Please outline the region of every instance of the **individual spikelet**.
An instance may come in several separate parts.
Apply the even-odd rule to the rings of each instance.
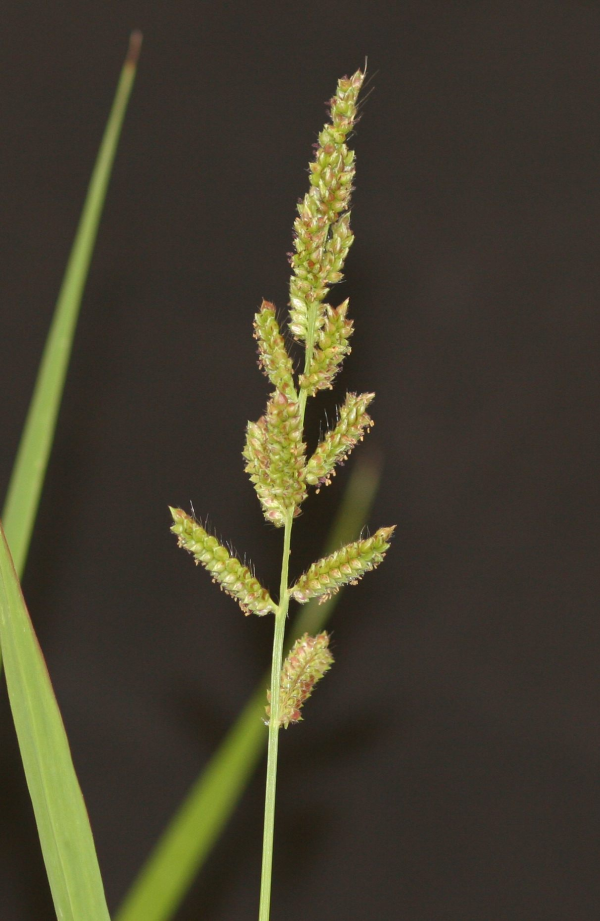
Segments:
[[[312,322],[314,331],[319,331],[326,319],[321,305],[329,290],[329,286],[341,280],[344,261],[353,239],[350,229],[348,212],[354,174],[354,152],[347,148],[345,141],[357,118],[357,99],[365,75],[359,70],[351,78],[344,78],[338,82],[336,94],[331,101],[330,120],[319,135],[315,157],[310,166],[310,189],[298,206],[298,215],[294,224],[294,251],[290,260],[293,271],[290,287],[290,329],[298,340],[307,339]]]
[[[355,584],[368,571],[375,569],[382,561],[389,546],[395,526],[381,528],[371,537],[348,544],[332,554],[312,564],[291,589],[291,595],[298,601],[303,603],[313,598],[319,598],[320,604],[338,592],[341,587],[347,584]]]
[[[329,305],[324,305],[324,321],[316,336],[315,346],[309,374],[305,373],[300,376],[300,388],[307,390],[309,396],[313,396],[319,389],[331,389],[333,380],[344,358],[351,350],[349,339],[353,331],[353,322],[347,318],[348,298],[337,307],[333,308]]]
[[[206,530],[190,516],[180,509],[170,508],[174,523],[170,530],[177,535],[179,545],[193,555],[196,563],[202,564],[224,591],[236,600],[246,615],[253,613],[261,616],[276,611],[276,607],[267,590],[263,588],[247,567],[234,557],[229,552],[214,536],[208,534]]]
[[[329,485],[331,476],[335,474],[335,465],[343,463],[358,441],[362,440],[365,432],[374,424],[366,410],[376,394],[370,393],[357,395],[348,392],[344,405],[340,408],[338,422],[334,429],[327,432],[324,439],[318,446],[306,465],[306,482],[314,486]]]
[[[298,400],[294,384],[292,361],[287,351],[276,317],[275,305],[267,301],[263,300],[260,311],[255,315],[254,326],[255,331],[254,335],[258,342],[259,360],[259,365],[276,389],[292,400]]]
[[[247,462],[245,467],[254,485],[266,519],[279,527],[283,526],[289,515],[297,515],[302,502],[306,496],[305,474],[305,445],[302,440],[302,422],[299,403],[277,390],[270,397],[265,415],[255,423],[248,424],[245,448],[243,454]]]
[[[310,696],[315,685],[329,669],[334,661],[329,648],[329,635],[323,632],[312,638],[306,633],[296,641],[284,662],[281,673],[279,715],[278,723],[279,727],[287,728],[289,724],[303,720],[300,711],[304,703]],[[271,714],[271,708],[267,705],[266,712],[269,718]],[[271,700],[270,691],[267,691],[267,700]]]

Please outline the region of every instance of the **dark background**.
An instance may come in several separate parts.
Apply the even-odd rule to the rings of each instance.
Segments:
[[[261,415],[268,387],[257,369],[251,319],[263,295],[285,308],[294,204],[307,188],[306,167],[337,78],[369,60],[372,87],[355,140],[358,166],[353,224],[357,239],[334,303],[349,295],[357,332],[336,396],[312,405],[313,428],[346,390],[376,390],[376,428],[360,451],[380,450],[386,469],[370,527],[399,523],[386,565],[346,595],[333,623],[336,666],[307,708],[305,722],[282,737],[272,918],[403,919],[407,921],[583,921],[598,918],[597,551],[595,544],[597,347],[600,197],[600,5],[594,2],[189,2],[123,2],[22,3],[2,10],[1,23],[0,272],[2,423],[0,485],[5,489],[67,255],[131,28],[143,29],[144,47],[87,290],[24,587],[62,708],[93,826],[111,910],[115,908],[162,828],[231,723],[270,659],[271,624],[242,614],[174,544],[166,505],[190,503],[255,563],[264,582],[277,588],[281,533],[265,526],[240,458],[245,422]],[[4,691],[0,708],[0,917],[5,921],[47,921],[53,914]],[[177,918],[234,921],[256,917],[259,884],[263,783],[262,769]],[[348,475],[346,469],[330,489],[309,500],[294,533],[294,573],[315,558]]]

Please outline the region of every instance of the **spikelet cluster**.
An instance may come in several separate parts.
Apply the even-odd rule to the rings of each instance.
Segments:
[[[295,642],[282,667],[280,686],[279,727],[287,728],[289,724],[303,720],[300,711],[304,703],[310,696],[315,685],[329,669],[334,661],[329,648],[329,635],[323,632],[312,638],[306,633]],[[266,706],[266,713],[270,718],[270,706]],[[270,691],[267,691],[267,697],[270,703]]]
[[[309,460],[306,467],[306,481],[311,485],[329,485],[331,478],[335,473],[335,465],[343,463],[358,441],[362,440],[365,431],[369,430],[373,423],[366,410],[376,394],[372,393],[358,395],[348,392],[344,405],[340,408],[338,422],[335,428],[327,432],[325,437]]]
[[[267,520],[280,527],[284,525],[288,516],[297,514],[300,505],[306,496],[305,475],[305,445],[302,440],[302,420],[298,401],[290,398],[280,391],[276,391],[270,398],[265,415],[256,422],[248,424],[246,442],[243,454],[247,462],[245,469],[254,485]]]
[[[296,390],[294,385],[292,361],[287,351],[276,317],[276,311],[274,305],[267,301],[263,300],[260,311],[255,315],[254,325],[255,331],[254,335],[258,342],[259,365],[276,389],[293,401],[297,400]]]
[[[229,552],[214,536],[208,534],[204,528],[190,516],[180,509],[170,508],[174,523],[170,530],[178,536],[178,544],[194,556],[196,564],[200,563],[212,576],[214,581],[228,594],[236,600],[245,614],[265,615],[276,610],[276,606],[266,589],[262,587],[247,567],[234,557]]]
[[[299,382],[301,388],[306,390],[309,396],[313,396],[319,389],[332,389],[332,382],[344,358],[351,350],[348,340],[353,333],[353,325],[351,320],[347,318],[348,298],[336,308],[324,304],[324,311],[323,324],[316,334],[312,363],[309,372],[301,374]]]
[[[382,561],[389,546],[395,526],[381,528],[371,537],[348,544],[332,554],[314,563],[300,578],[291,590],[292,596],[298,601],[303,603],[313,598],[319,598],[320,604],[339,591],[341,587],[347,584],[355,584],[367,572],[376,568]]]
[[[350,227],[348,210],[354,175],[354,152],[347,148],[345,141],[355,123],[357,115],[357,98],[364,79],[363,72],[357,71],[353,76],[339,81],[336,94],[331,101],[330,121],[320,133],[314,160],[310,165],[310,190],[298,206],[298,216],[295,222],[294,254],[290,257],[293,273],[290,285],[290,329],[298,340],[307,339],[311,317],[317,331],[321,328],[325,318],[321,306],[329,290],[329,286],[341,280],[344,262],[353,239]]]

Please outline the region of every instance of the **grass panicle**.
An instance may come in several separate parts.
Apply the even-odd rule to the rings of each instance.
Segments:
[[[245,469],[253,483],[266,520],[284,529],[279,599],[276,607],[260,584],[218,541],[182,512],[173,511],[179,542],[205,566],[224,589],[238,599],[246,611],[273,612],[275,622],[268,706],[268,748],[259,921],[268,921],[270,912],[279,729],[299,720],[302,705],[332,663],[327,633],[311,636],[307,632],[298,640],[284,664],[283,655],[288,610],[291,599],[303,603],[315,597],[325,603],[345,585],[355,584],[364,573],[378,566],[385,556],[394,528],[382,528],[371,537],[350,543],[318,561],[290,588],[288,577],[293,523],[307,494],[307,485],[325,485],[373,423],[367,410],[375,394],[347,394],[335,427],[327,433],[308,462],[303,432],[307,399],[330,387],[348,351],[353,325],[347,316],[348,300],[335,307],[325,302],[331,286],[341,280],[344,262],[353,241],[349,210],[355,170],[355,155],[345,144],[357,118],[357,98],[365,76],[359,70],[351,77],[340,80],[330,106],[330,120],[320,133],[314,160],[310,165],[310,189],[299,205],[294,227],[289,327],[296,339],[304,344],[304,367],[296,385],[292,362],[279,326],[274,305],[264,301],[254,320],[254,337],[258,340],[259,364],[273,386],[264,415],[256,422],[248,422],[244,451]]]
[[[279,730],[302,720],[302,707],[333,663],[328,634],[320,630],[332,608],[332,596],[383,560],[394,528],[382,528],[372,537],[350,543],[313,564],[293,586],[289,581],[292,526],[310,487],[326,484],[373,423],[366,411],[374,394],[347,394],[336,421],[307,462],[304,427],[307,399],[330,387],[348,352],[354,323],[348,318],[348,299],[336,307],[326,302],[331,286],[342,280],[345,260],[354,239],[350,225],[350,201],[355,171],[355,156],[346,143],[357,121],[357,100],[365,75],[360,71],[339,81],[330,105],[330,117],[320,134],[310,172],[310,189],[298,206],[291,263],[289,330],[305,349],[303,371],[297,376],[272,304],[264,300],[254,319],[260,366],[273,387],[263,417],[247,426],[244,460],[267,521],[284,530],[279,597],[277,604],[248,567],[193,517],[177,508],[170,509],[178,542],[241,607],[245,614],[274,615],[274,637],[268,698],[268,752],[259,921],[269,921]],[[134,32],[64,282],[8,496],[6,518],[14,561],[0,525],[0,643],[5,654],[8,691],[57,915],[65,921],[108,921],[108,912],[92,836],[59,710],[19,586],[18,575],[23,569],[57,415],[73,335],[116,146],[139,55],[141,35]],[[157,859],[119,914],[120,921],[166,921],[232,809],[265,743],[264,728],[258,717],[265,702],[263,689],[251,699],[202,781],[174,819],[174,831],[157,850]],[[315,599],[327,602],[319,614],[308,604],[285,637],[290,601],[303,603]],[[344,509],[342,530],[364,514],[364,502],[359,498]],[[366,474],[373,481],[366,504],[370,503],[379,476]],[[182,855],[181,842],[185,839],[191,854]],[[203,822],[200,838],[191,828]],[[282,652],[294,642],[284,662]],[[180,870],[174,883],[173,864]]]

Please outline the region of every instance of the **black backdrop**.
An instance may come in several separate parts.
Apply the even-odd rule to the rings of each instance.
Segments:
[[[285,308],[293,207],[306,188],[306,165],[337,77],[368,61],[373,85],[357,135],[356,241],[337,300],[349,295],[357,333],[338,391],[374,389],[376,427],[367,444],[385,455],[384,478],[370,526],[399,523],[387,564],[346,595],[333,623],[337,664],[307,709],[307,720],[282,739],[273,917],[484,921],[598,918],[596,680],[598,647],[593,406],[597,388],[600,6],[592,2],[260,2],[129,2],[88,4],[24,2],[2,10],[1,21],[0,272],[2,415],[0,486],[7,481],[51,313],[130,30],[140,27],[146,39],[85,298],[54,449],[24,585],[61,705],[93,826],[112,910],[161,830],[269,662],[270,624],[242,614],[174,545],[166,505],[189,503],[254,560],[263,580],[276,587],[281,533],[265,527],[240,459],[245,422],[261,413],[268,389],[256,366],[251,318],[263,295]],[[53,915],[4,690],[1,695],[0,916],[8,921],[44,921]],[[255,918],[258,899],[263,769],[179,914],[181,921]],[[315,557],[348,471],[308,504],[295,532],[295,571]]]

